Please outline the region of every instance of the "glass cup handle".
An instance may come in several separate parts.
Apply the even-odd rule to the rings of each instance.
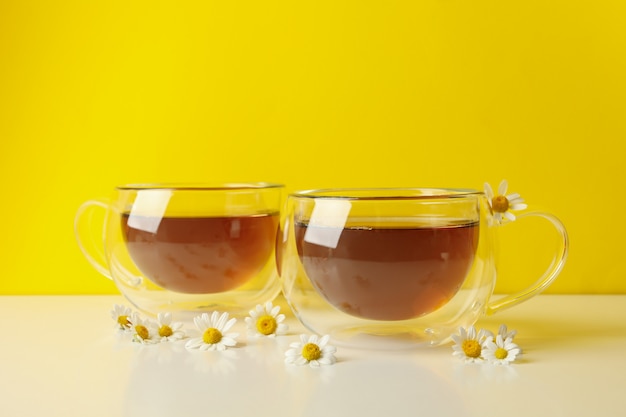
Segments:
[[[560,273],[564,266],[568,254],[569,246],[569,240],[567,232],[562,222],[555,216],[549,213],[543,212],[528,212],[517,216],[518,220],[524,217],[528,217],[535,216],[542,217],[551,222],[561,237],[561,243],[550,265],[539,279],[533,284],[525,289],[498,299],[488,304],[486,310],[486,314],[492,314],[498,311],[511,307],[527,300],[539,294],[549,286]]]
[[[98,241],[94,228],[94,222],[93,215],[95,210],[100,208],[108,211],[110,205],[101,200],[89,200],[82,204],[77,211],[74,222],[74,232],[79,247],[83,254],[95,269],[107,278],[112,279],[110,271],[108,268],[104,252],[103,238],[104,230],[104,224],[100,224],[100,238]]]

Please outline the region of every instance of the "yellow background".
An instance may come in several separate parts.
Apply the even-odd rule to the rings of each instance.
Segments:
[[[0,261],[0,294],[49,293],[116,293],[114,285],[91,268],[78,249],[73,236],[73,217],[79,205],[88,198],[109,196],[114,185],[133,182],[280,180],[291,189],[336,186],[448,186],[481,188],[486,180],[495,187],[502,177],[534,207],[547,209],[560,216],[570,232],[571,252],[567,267],[549,291],[553,293],[626,293],[624,158],[626,116],[626,1],[582,0],[258,1],[51,1],[5,0],[0,3]],[[542,236],[503,238],[503,276],[497,290],[506,293],[532,280],[532,269],[541,268],[533,253],[543,242]]]

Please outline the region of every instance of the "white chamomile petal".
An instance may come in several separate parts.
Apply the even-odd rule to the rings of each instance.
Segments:
[[[225,332],[232,328],[233,326],[236,322],[237,321],[236,318],[230,318],[232,319],[228,320],[222,328],[222,331]]]
[[[168,325],[171,323],[172,317],[171,313],[167,312],[163,313],[163,312],[159,313],[158,312],[157,320],[159,324],[164,325]]]
[[[515,330],[508,331],[507,325],[503,324],[499,327],[498,335],[501,336],[503,340],[506,340],[510,338],[512,340],[518,332]]]
[[[235,346],[237,343],[236,338],[238,335],[238,333],[232,333],[224,336],[221,341],[221,344],[223,344],[230,347]]]
[[[494,196],[494,193],[492,188],[490,184],[489,183],[485,183],[484,186],[484,192],[489,202],[489,204],[491,204],[491,200]]]
[[[522,199],[519,193],[515,193],[511,194],[506,197],[509,202],[510,208],[514,210],[519,210],[527,208],[527,206],[524,202],[524,201],[523,197]]]
[[[226,323],[228,318],[227,314],[218,315],[218,313],[214,311],[211,317],[211,322],[216,328],[220,329],[224,327]]]
[[[196,327],[200,329],[200,328],[208,326],[205,323],[205,314],[207,313],[205,313],[200,316],[196,316],[193,320]]]
[[[319,359],[318,362],[323,365],[331,365],[335,363],[336,362],[336,358],[334,356],[330,355],[324,357]]]
[[[189,340],[188,340],[186,344],[185,345],[186,348],[191,349],[195,349],[200,347],[200,345],[204,344],[202,338],[193,338]]]
[[[506,180],[502,180],[499,185],[498,190],[498,194],[501,195],[506,195],[506,194],[508,187],[508,181]]]
[[[327,344],[322,348],[322,352],[327,353],[335,353],[337,349],[336,348],[336,347],[329,344]]]

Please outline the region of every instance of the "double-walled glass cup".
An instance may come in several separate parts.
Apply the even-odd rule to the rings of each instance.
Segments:
[[[517,216],[520,223],[533,216],[545,219],[559,237],[552,263],[541,277],[530,287],[518,293],[492,300],[497,275],[495,239],[498,227],[506,224],[493,217],[488,200],[481,191],[462,189],[397,188],[393,189],[335,189],[304,191],[291,194],[281,224],[279,247],[279,268],[285,297],[299,320],[310,330],[319,334],[329,334],[336,344],[363,347],[399,348],[441,344],[460,328],[472,325],[482,316],[525,301],[545,289],[561,271],[567,255],[568,240],[565,228],[554,215],[543,212],[527,212]]]
[[[148,184],[117,186],[110,201],[90,200],[83,204],[76,213],[75,232],[80,248],[93,266],[104,275],[112,279],[122,294],[139,309],[147,313],[156,314],[160,312],[183,312],[194,313],[214,310],[227,311],[234,315],[246,313],[257,304],[272,300],[281,291],[276,269],[275,245],[284,190],[283,185],[266,183],[214,184]]]

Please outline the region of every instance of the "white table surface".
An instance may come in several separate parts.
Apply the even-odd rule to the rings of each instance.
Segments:
[[[274,339],[247,339],[243,319],[235,327],[241,334],[238,347],[222,352],[192,352],[185,350],[184,344],[145,346],[127,341],[114,331],[110,311],[115,303],[128,304],[119,296],[0,296],[0,415],[4,417],[23,416],[93,417],[98,416],[270,416],[275,417],[402,416],[551,416],[626,416],[626,296],[574,296],[542,295],[517,307],[480,321],[476,326],[496,332],[501,322],[518,331],[515,341],[524,349],[523,359],[508,366],[465,364],[453,357],[450,345],[419,350],[396,352],[337,349],[337,364],[317,369],[283,364],[284,352],[304,329],[289,315],[290,334]]]

